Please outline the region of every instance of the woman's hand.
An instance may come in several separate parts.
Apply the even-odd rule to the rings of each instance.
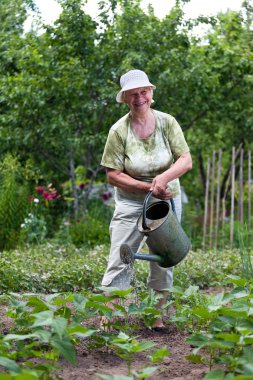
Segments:
[[[166,188],[167,184],[166,179],[161,175],[157,175],[153,180],[151,186],[150,191],[152,191],[152,195],[157,198],[163,200],[167,200],[173,197],[173,195],[171,191]]]
[[[186,152],[181,154],[181,155],[173,165],[167,170],[161,174],[156,176],[153,180],[150,190],[152,190],[154,196],[160,199],[165,200],[172,198],[173,195],[172,192],[167,189],[167,184],[175,179],[181,177],[185,173],[192,169],[192,161],[190,152]]]

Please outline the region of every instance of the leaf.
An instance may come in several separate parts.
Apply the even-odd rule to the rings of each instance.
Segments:
[[[52,311],[48,310],[49,311],[44,311],[39,313],[33,314],[33,317],[35,317],[35,321],[32,326],[33,327],[45,326],[48,325],[48,326],[52,325],[54,318],[54,314]]]
[[[59,316],[57,315],[64,317],[62,318],[70,319],[72,314],[72,313],[71,309],[65,306],[64,306],[60,308],[55,312],[55,316]]]
[[[235,325],[235,329],[241,333],[241,334],[246,335],[253,334],[253,322],[249,321],[251,320],[243,319],[245,320],[239,320],[236,326]]]
[[[197,334],[195,334],[188,338],[187,337],[187,342],[192,345],[198,347],[203,346],[209,342],[209,338],[203,335]]]
[[[214,337],[221,339],[229,341],[234,343],[238,343],[240,340],[240,335],[238,334],[232,333],[228,334],[230,333],[219,333],[214,335],[216,336]]]
[[[244,306],[242,307],[238,307],[239,306],[235,307],[230,307],[222,308],[220,309],[220,313],[223,315],[225,315],[237,318],[241,317],[243,318],[247,318],[248,314],[248,308]]]
[[[45,329],[39,329],[38,331],[37,329],[33,335],[37,338],[41,340],[46,343],[48,343],[50,340],[52,335],[51,331],[49,331]]]
[[[159,310],[154,307],[145,307],[142,311],[146,314],[150,315],[159,316],[161,315],[161,310]]]
[[[152,342],[140,342],[140,343],[133,347],[133,352],[141,352],[151,348],[157,345],[156,343]]]
[[[118,375],[111,375],[97,374],[101,379],[106,380],[134,380],[134,377],[130,376]]]
[[[21,370],[19,366],[17,365],[15,361],[10,359],[6,357],[2,357],[1,355],[0,360],[0,365],[7,369],[9,371],[16,372],[14,373],[19,373]]]
[[[128,308],[128,314],[139,314],[141,312],[138,305],[131,303]]]
[[[89,297],[89,299],[90,301],[103,302],[105,303],[115,298],[115,296],[113,296],[111,297],[104,294],[96,294]]]
[[[61,339],[57,338],[54,338],[51,343],[51,345],[57,349],[63,357],[67,360],[72,364],[76,364],[76,354],[75,349],[73,345],[68,338]]]
[[[185,356],[185,358],[193,363],[198,364],[203,364],[204,362],[203,357],[201,355],[197,355],[192,354]]]
[[[141,370],[135,371],[132,373],[137,376],[138,379],[145,379],[151,376],[158,368],[159,367],[147,367]]]
[[[38,376],[36,375],[34,375],[30,373],[25,372],[25,373],[18,374],[14,379],[17,380],[37,380],[38,378]],[[14,377],[10,378],[13,379],[13,378]]]
[[[87,328],[83,326],[79,325],[72,327],[68,327],[67,329],[68,333],[72,335],[76,335],[80,337],[87,337],[91,336],[97,332],[97,330]]]
[[[230,294],[226,295],[226,301],[228,302],[232,302],[230,301],[238,299],[242,298],[246,298],[250,297],[249,293],[247,292],[245,288],[240,288],[242,287],[238,288],[237,288],[231,291]]]
[[[239,277],[241,276],[231,275],[227,275],[227,278],[229,278],[233,284],[234,284],[238,286],[245,286],[247,284],[248,280],[244,278]]]
[[[52,328],[53,332],[55,332],[61,339],[65,334],[66,336],[67,320],[65,318],[59,317],[60,318],[55,318],[52,322]]]
[[[132,292],[135,289],[132,287],[128,289],[124,290],[122,290],[117,288],[111,287],[99,287],[100,290],[110,293],[112,295],[116,295],[120,297],[124,297]]]
[[[193,285],[190,286],[185,290],[184,295],[188,297],[192,295],[194,295],[199,291],[199,287],[197,286],[191,286]]]
[[[223,305],[224,301],[224,292],[222,292],[214,296],[209,299],[208,309],[210,312],[218,310]]]
[[[248,335],[250,336],[245,336],[244,339],[245,344],[250,345],[251,344],[252,346],[253,342],[253,335]]]
[[[98,310],[102,311],[106,313],[107,312],[111,314],[112,314],[112,309],[110,307],[106,306],[106,305],[91,301],[87,301],[86,306],[92,308],[96,308]]]
[[[13,340],[20,341],[36,337],[38,336],[35,334],[6,334],[8,335],[4,336],[4,341],[9,341]]]
[[[38,312],[48,310],[49,308],[49,306],[47,304],[37,297],[33,296],[35,297],[30,297],[28,301],[28,305],[30,306],[34,306],[35,307],[34,312]]]
[[[209,373],[204,376],[203,380],[224,380],[225,374],[223,370],[217,369],[215,370],[213,370],[209,372]]]
[[[193,314],[204,319],[210,319],[212,314],[211,314],[209,310],[206,309],[208,308],[200,307],[196,307],[198,308],[193,308],[192,311]]]
[[[117,338],[112,341],[115,342],[124,342],[129,340],[130,338],[128,335],[123,332],[120,332],[117,337]]]
[[[161,362],[163,361],[165,356],[169,356],[170,354],[170,352],[166,346],[163,347],[154,351],[149,357],[151,361],[152,362],[156,363],[157,362]]]

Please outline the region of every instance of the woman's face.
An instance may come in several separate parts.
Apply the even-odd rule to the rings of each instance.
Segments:
[[[129,107],[132,113],[144,113],[148,110],[149,110],[152,100],[152,92],[150,87],[142,87],[140,88],[132,89],[124,92],[124,100],[126,104],[128,104]]]

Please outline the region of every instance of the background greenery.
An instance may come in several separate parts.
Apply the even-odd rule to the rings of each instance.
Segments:
[[[1,54],[0,71],[0,136],[1,142],[0,163],[15,158],[18,172],[25,172],[22,178],[16,178],[12,185],[12,199],[16,198],[18,192],[36,197],[35,187],[52,185],[62,197],[58,202],[48,202],[36,219],[26,223],[28,239],[43,240],[43,236],[52,237],[59,232],[64,220],[75,224],[78,220],[82,222],[79,226],[74,225],[71,234],[78,246],[84,242],[80,238],[93,184],[106,182],[105,175],[99,164],[107,134],[111,125],[128,110],[115,102],[115,95],[119,87],[119,78],[125,71],[133,68],[145,70],[156,87],[154,108],[172,114],[181,124],[192,152],[194,167],[181,181],[189,199],[190,207],[187,211],[186,226],[198,225],[189,231],[197,243],[201,224],[199,217],[203,214],[206,162],[214,150],[223,149],[224,169],[222,181],[223,189],[228,179],[225,174],[231,162],[231,147],[242,145],[245,151],[251,151],[253,142],[252,100],[252,6],[250,1],[244,1],[240,12],[229,11],[210,18],[201,17],[184,22],[182,6],[186,0],[178,0],[167,16],[161,20],[156,17],[151,6],[145,13],[139,0],[118,1],[110,0],[100,2],[100,13],[96,21],[84,13],[82,0],[59,0],[63,11],[53,25],[47,25],[38,17],[31,31],[24,33],[24,23],[29,9],[39,13],[32,0],[2,0],[0,7],[0,50]],[[20,238],[25,240],[25,234],[13,225],[9,240],[2,243],[2,248],[14,247]],[[194,25],[206,24],[210,27],[203,37],[195,37],[192,32]],[[7,174],[1,171],[0,193],[6,194],[4,188]],[[4,216],[9,205],[1,194]],[[99,223],[89,219],[89,223],[94,223],[93,230],[102,228]],[[18,207],[12,200],[12,210],[15,215]],[[9,211],[9,220],[1,223],[10,226],[12,218]],[[29,233],[29,229],[36,228],[35,238]],[[245,207],[248,198],[245,194]]]
[[[0,257],[0,272],[1,278],[0,289],[0,293],[17,292],[26,292],[51,293],[88,290],[96,291],[100,286],[106,265],[109,249],[109,245],[99,245],[92,249],[88,249],[83,247],[78,248],[73,244],[62,245],[50,242],[37,246],[27,246],[22,249],[3,252]],[[198,251],[191,251],[183,261],[175,267],[174,271],[175,285],[187,287],[191,285],[199,286],[201,289],[218,286],[224,286],[227,275],[238,275],[243,273],[243,264],[239,250],[219,252],[212,252],[204,253],[200,250]],[[145,290],[149,268],[148,263],[140,260],[136,260],[134,266],[134,271],[132,281],[133,286],[138,290]]]
[[[99,164],[109,128],[128,108],[115,102],[120,76],[129,69],[141,69],[147,72],[152,83],[156,84],[154,108],[172,114],[180,122],[192,152],[194,169],[181,180],[190,202],[183,209],[183,225],[192,241],[193,251],[174,269],[175,281],[165,310],[173,305],[174,311],[167,320],[192,333],[189,343],[195,349],[188,359],[196,363],[221,364],[225,370],[212,371],[204,379],[235,379],[252,377],[252,246],[246,226],[235,223],[237,249],[227,249],[230,245],[228,227],[221,243],[222,251],[201,251],[206,164],[213,151],[223,150],[222,189],[229,185],[226,174],[231,162],[231,149],[240,145],[248,152],[253,148],[253,69],[252,6],[249,0],[243,1],[240,12],[229,11],[210,18],[203,17],[184,22],[182,6],[189,0],[179,0],[163,20],[156,18],[151,6],[145,14],[139,0],[100,1],[100,13],[96,21],[84,13],[82,0],[59,0],[63,11],[53,25],[46,25],[40,18],[33,0],[1,0],[0,5],[0,238],[0,300],[3,319],[0,324],[0,367],[6,371],[0,378],[51,379],[61,356],[74,365],[76,361],[75,345],[79,338],[89,338],[91,347],[106,347],[128,361],[128,378],[147,378],[155,368],[144,368],[142,373],[131,372],[131,355],[153,346],[152,342],[139,343],[132,336],[141,319],[148,328],[161,313],[156,309],[156,294],[144,292],[148,271],[148,262],[135,261],[132,284],[138,296],[132,305],[127,297],[131,291],[113,290],[111,299],[120,298],[122,302],[114,312],[107,305],[108,299],[99,288],[109,252],[109,224],[113,211],[111,188],[107,188],[105,174]],[[90,318],[105,316],[120,333],[117,337],[90,327]],[[31,8],[38,16],[32,30],[24,33],[24,23]],[[193,35],[193,27],[201,24],[209,25],[208,32],[200,38]],[[149,358],[155,363],[170,353],[161,350]],[[205,294],[211,287],[227,289],[209,297]],[[115,316],[124,318],[124,324],[113,324]],[[248,205],[248,193],[244,191],[244,206]],[[4,309],[10,325],[6,331]],[[243,178],[247,177],[246,154]]]

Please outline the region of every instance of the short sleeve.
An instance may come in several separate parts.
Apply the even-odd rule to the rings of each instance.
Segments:
[[[174,117],[173,116],[169,122],[169,127],[166,134],[169,142],[172,153],[175,158],[177,158],[182,154],[190,151],[189,147],[186,141],[182,130],[180,126]]]
[[[124,170],[124,143],[121,137],[115,130],[111,129],[109,132],[105,146],[104,151],[102,156],[101,165],[105,167],[114,169],[122,171]]]

